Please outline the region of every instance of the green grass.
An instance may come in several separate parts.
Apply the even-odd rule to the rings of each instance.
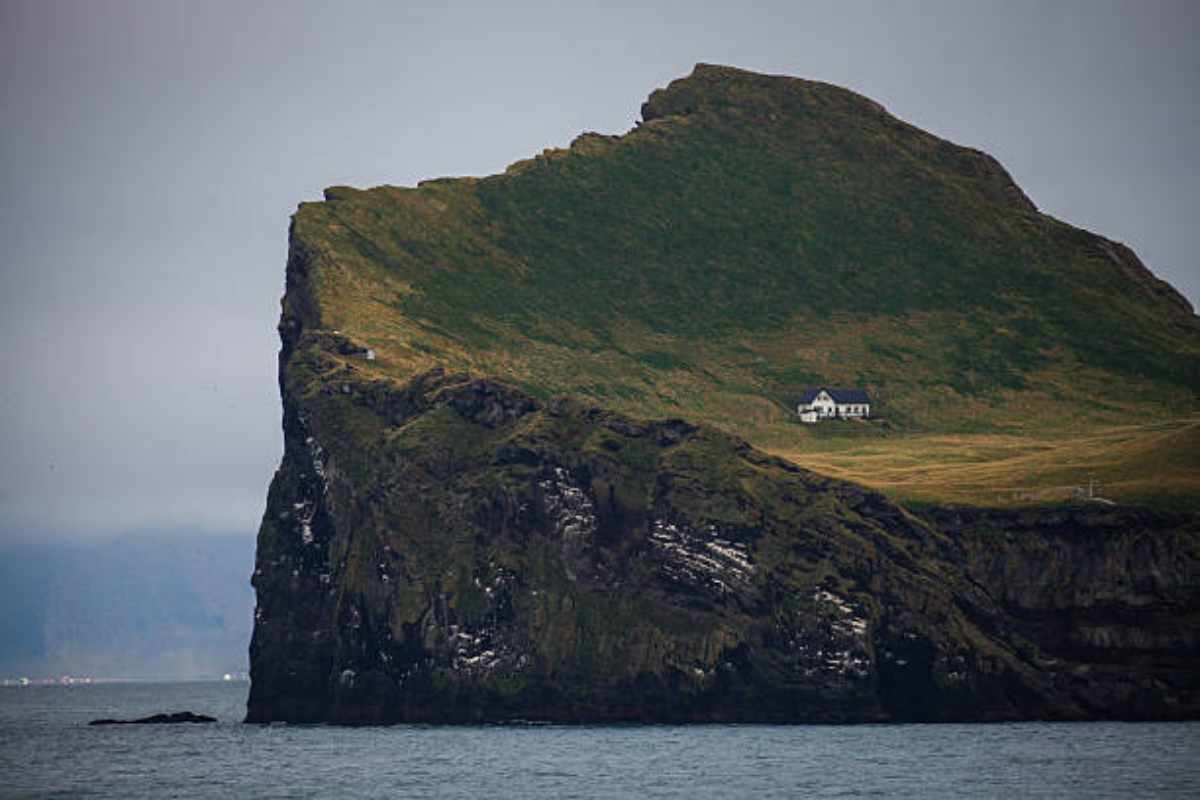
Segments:
[[[720,426],[774,452],[800,452],[816,442],[877,437],[881,447],[907,436],[1057,436],[1111,428],[1126,421],[1167,422],[1197,412],[1200,383],[1200,324],[1137,263],[1101,238],[1037,213],[998,164],[982,153],[937,139],[890,116],[869,100],[834,86],[703,66],[650,98],[645,123],[622,137],[582,136],[569,149],[548,151],[489,178],[428,181],[418,188],[330,189],[325,203],[304,204],[294,219],[293,241],[312,255],[318,324],[376,349],[379,359],[361,367],[399,381],[435,365],[503,379],[540,397],[571,394],[636,417],[679,416]],[[870,390],[888,427],[813,431],[796,425],[791,408],[803,389],[820,384],[859,386]]]

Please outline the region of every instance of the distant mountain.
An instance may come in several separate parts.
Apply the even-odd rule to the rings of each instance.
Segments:
[[[1195,409],[1200,380],[1200,323],[1188,303],[1119,244],[1040,214],[995,159],[908,126],[863,96],[824,84],[704,65],[648,98],[640,126],[622,136],[589,135],[490,177],[428,181],[417,188],[333,189],[294,215],[280,324],[284,451],[259,532],[248,719],[355,723],[480,720],[790,722],[1200,717],[1198,516],[1089,502],[1001,511],[897,504],[893,498],[764,452],[787,441],[800,455],[843,433],[878,464],[903,434],[1045,430],[1170,417]],[[814,384],[866,390],[889,425],[846,422],[835,428],[800,425],[792,403]],[[1196,462],[1170,428],[1132,456],[1156,480]],[[955,462],[984,461],[994,440],[952,445]],[[919,476],[927,459],[919,443],[901,467]]]
[[[253,557],[252,537],[181,532],[133,535],[102,542],[71,542],[14,546],[0,553],[0,676],[90,675],[99,677],[208,678],[245,670],[254,604],[249,575]]]

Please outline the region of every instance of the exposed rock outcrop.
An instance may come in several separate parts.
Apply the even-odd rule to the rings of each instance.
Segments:
[[[188,711],[183,712],[161,713],[134,719],[116,719],[108,718],[92,720],[88,724],[94,726],[136,724],[188,724],[217,722],[216,718]]]

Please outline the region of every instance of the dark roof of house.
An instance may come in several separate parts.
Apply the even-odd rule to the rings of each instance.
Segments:
[[[826,391],[837,404],[869,404],[870,400],[866,391],[859,389],[852,389],[819,387],[812,389],[806,390],[799,400],[799,404],[810,404],[822,390]]]

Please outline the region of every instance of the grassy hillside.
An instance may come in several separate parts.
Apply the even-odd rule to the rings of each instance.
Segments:
[[[837,431],[820,440],[806,439],[801,447],[781,448],[774,453],[819,472],[862,483],[907,500],[997,505],[1052,502],[1072,499],[1074,489],[1087,487],[1092,480],[1096,495],[1162,507],[1194,510],[1200,490],[1200,416],[1180,419],[1099,427],[1085,431],[1039,431],[1029,434],[940,434],[881,437],[853,437]]]
[[[700,65],[693,74],[651,94],[640,125],[623,136],[582,135],[569,146],[514,164],[502,176],[427,181],[417,188],[329,189],[324,203],[303,204],[293,220],[293,247],[315,265],[313,308],[286,308],[284,316],[346,336],[345,363],[361,373],[403,381],[434,365],[496,378],[542,397],[566,393],[633,416],[706,421],[795,460],[911,497],[989,502],[1056,493],[1084,470],[1103,471],[1115,496],[1180,502],[1194,496],[1200,465],[1189,420],[1200,410],[1200,323],[1188,304],[1121,245],[1040,214],[994,159],[908,126],[862,96],[825,84]],[[806,386],[855,385],[870,390],[883,423],[812,428],[797,424],[791,406]],[[379,357],[367,362],[354,349],[370,346]],[[1147,435],[1110,433],[1143,425]]]

